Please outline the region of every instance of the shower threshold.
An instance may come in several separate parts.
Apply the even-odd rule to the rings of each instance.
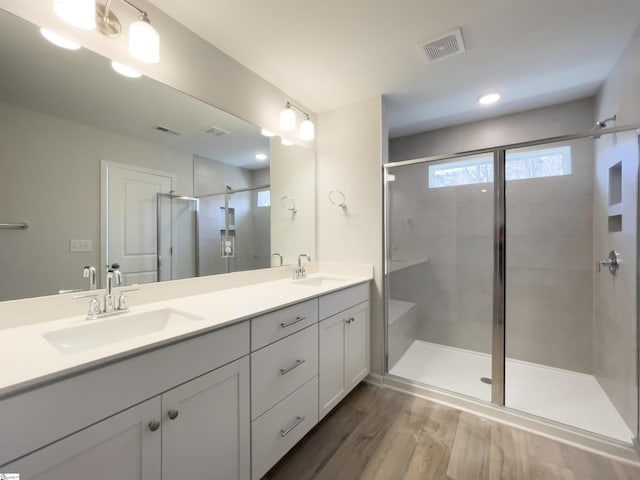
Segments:
[[[629,443],[633,435],[593,375],[585,374],[507,358],[505,372],[506,382],[506,402],[507,407]],[[491,377],[491,356],[487,354],[415,340],[390,371],[392,375],[465,395],[489,402],[491,397],[491,385],[480,379]]]

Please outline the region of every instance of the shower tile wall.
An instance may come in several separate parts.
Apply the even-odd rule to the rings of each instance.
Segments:
[[[506,343],[508,357],[545,365],[592,374],[592,291],[593,273],[592,242],[593,216],[592,212],[593,194],[593,140],[587,139],[571,143],[572,170],[570,175],[507,182],[506,190],[507,236],[507,278],[506,314],[507,320]]]
[[[637,400],[636,371],[638,367],[636,353],[636,246],[638,138],[633,132],[611,136],[603,136],[596,144],[596,177],[594,197],[594,256],[601,259],[613,248],[620,253],[623,262],[615,277],[608,273],[596,275],[594,287],[594,371],[597,379],[632,431],[636,432],[637,420]],[[637,60],[640,56],[640,30],[638,30],[601,89],[597,101],[597,118],[605,118],[615,113],[618,125],[640,123],[640,89],[640,64]],[[609,207],[609,186],[608,171],[610,166],[622,161],[622,203]],[[622,215],[622,232],[607,233],[607,216],[615,210]]]
[[[447,188],[427,189],[428,170],[425,164],[395,170],[396,179],[390,187],[391,221],[390,229],[391,259],[399,262],[420,262],[415,265],[397,270],[390,275],[390,298],[416,303],[418,312],[417,339],[490,353],[491,346],[492,276],[492,188],[488,184]]]
[[[230,206],[235,208],[236,233],[235,256],[230,259],[231,272],[269,267],[269,255],[264,251],[255,256],[254,245],[256,220],[253,206],[254,192],[243,192],[233,195]],[[236,189],[248,188],[264,181],[265,177],[261,170],[255,171],[237,167],[194,154],[194,188],[196,196],[225,191],[227,184]],[[200,275],[208,275],[226,272],[226,260],[220,256],[220,208],[224,206],[224,195],[201,199],[200,207],[199,228]],[[269,242],[265,241],[266,250],[269,250]],[[262,220],[258,225],[266,223]],[[269,239],[269,234],[264,238]]]

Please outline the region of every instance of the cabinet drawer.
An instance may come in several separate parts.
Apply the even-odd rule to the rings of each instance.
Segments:
[[[258,480],[311,429],[316,425],[318,416],[318,386],[317,377],[314,378],[281,402],[261,417],[252,423],[252,479]]]
[[[252,419],[256,418],[318,374],[318,326],[315,324],[303,330],[251,354],[251,377]]]
[[[369,294],[370,286],[368,282],[322,296],[319,300],[319,318],[324,319],[349,308],[355,305],[369,300]]]
[[[257,317],[251,320],[251,350],[254,351],[309,326],[318,321],[318,299],[313,299],[308,301],[298,304]]]

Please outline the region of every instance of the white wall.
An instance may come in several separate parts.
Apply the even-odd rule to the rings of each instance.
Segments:
[[[316,248],[316,234],[315,163],[315,152],[296,146],[288,146],[282,145],[279,139],[274,137],[270,142],[271,194],[271,253],[280,253],[283,257],[283,264],[288,265],[296,265],[299,254],[308,254],[315,262]],[[283,196],[290,197],[295,204],[295,214],[284,207],[281,200]],[[290,206],[289,201],[285,199],[285,205]]]
[[[637,365],[636,270],[638,167],[638,138],[634,132],[603,137],[596,142],[596,160],[594,194],[594,258],[604,258],[611,249],[617,250],[621,255],[623,263],[616,276],[611,276],[608,272],[597,275],[594,287],[594,366],[596,377],[632,431],[636,432],[638,391],[636,385]],[[640,124],[640,28],[633,37],[599,92],[596,107],[597,119],[603,119],[617,113],[617,125]],[[609,167],[622,161],[622,203],[616,206],[609,207]],[[622,231],[617,233],[607,233],[607,216],[612,213],[622,213]]]
[[[134,165],[175,174],[177,179],[176,190],[191,196],[193,174],[191,154],[115,134],[7,104],[0,104],[0,143],[2,150],[0,161],[0,218],[2,222],[29,222],[30,228],[26,230],[2,230],[0,300],[57,293],[61,289],[86,288],[88,282],[81,277],[83,265],[100,265],[100,160]],[[93,240],[93,253],[69,253],[69,239]]]
[[[387,158],[387,143],[386,114],[382,97],[375,97],[369,100],[318,115],[317,154],[318,158],[317,175],[317,243],[319,260],[325,262],[374,264],[374,285],[371,291],[372,310],[371,361],[372,372],[382,374],[384,369],[383,307],[382,294],[383,279],[382,258],[382,194],[381,165]],[[329,202],[328,195],[331,190],[338,190],[344,193],[348,209],[344,210]]]
[[[190,31],[145,0],[136,0],[135,5],[148,12],[152,24],[161,36],[161,58],[159,64],[147,64],[136,60],[128,54],[127,34],[114,39],[109,39],[97,31],[84,31],[71,27],[54,14],[52,0],[32,0],[26,1],[0,0],[0,8],[24,18],[40,26],[47,27],[108,58],[134,67],[147,76],[195,97],[257,125],[279,133],[279,114],[288,100],[293,101],[306,111],[310,110],[256,74]],[[135,12],[121,2],[112,2],[112,8],[125,27],[136,19]],[[308,147],[313,147],[313,142],[299,142]]]

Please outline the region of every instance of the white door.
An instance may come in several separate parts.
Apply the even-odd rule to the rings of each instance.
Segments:
[[[348,311],[349,321],[347,325],[347,390],[350,391],[365,378],[369,371],[369,302],[365,302],[353,308]]]
[[[156,397],[112,417],[55,443],[2,468],[5,472],[20,473],[20,480],[63,480],[80,479],[103,480],[161,480],[161,428],[151,430],[150,422],[160,421],[160,398]]]
[[[184,479],[212,480],[216,479],[235,480],[248,480],[250,476],[250,439],[249,360],[247,356],[234,362],[195,379],[162,395],[163,432],[162,437],[162,464],[163,478],[171,480]]]
[[[346,313],[342,312],[320,322],[319,327],[319,419],[323,418],[346,394],[345,386],[346,354]]]
[[[132,166],[103,162],[103,250],[103,268],[114,263],[118,263],[127,283],[146,283],[156,281],[158,256],[157,241],[157,193],[170,193],[175,182],[173,174],[156,172]],[[164,277],[159,280],[171,279],[170,243],[159,252],[160,260],[166,259],[162,269]],[[160,228],[171,225],[170,218],[171,210],[163,209],[164,214],[167,218],[160,219]]]

